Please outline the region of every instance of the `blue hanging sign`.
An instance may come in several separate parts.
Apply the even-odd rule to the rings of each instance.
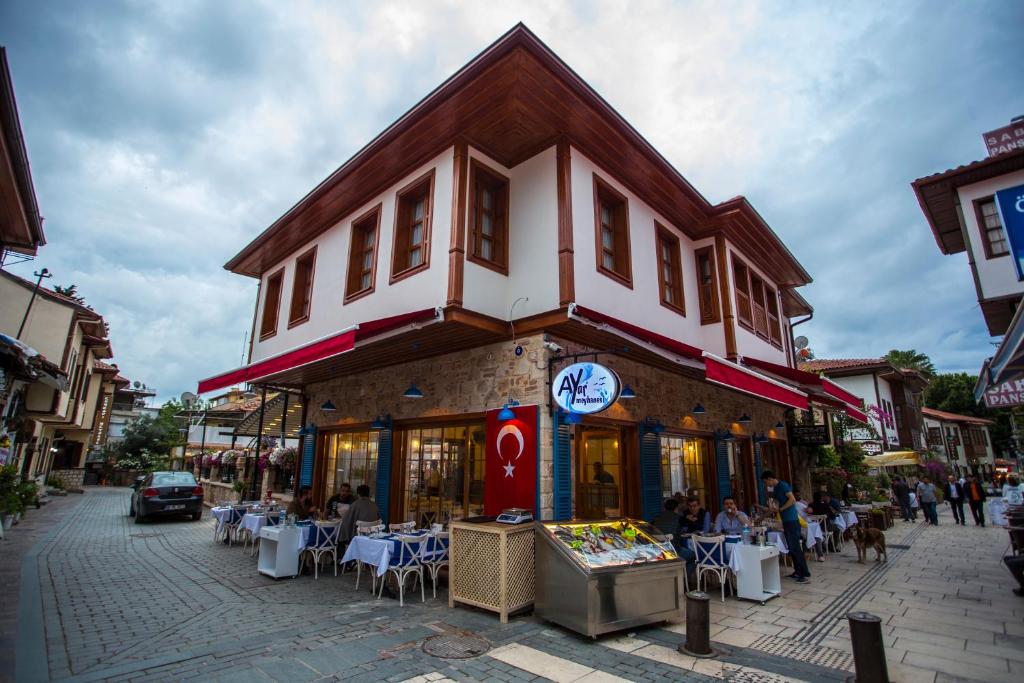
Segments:
[[[1007,236],[1011,251],[1013,255],[1019,281],[1024,279],[1024,184],[1014,187],[1001,190],[996,193],[996,201],[1003,227]],[[984,237],[984,226],[979,226],[982,230]]]

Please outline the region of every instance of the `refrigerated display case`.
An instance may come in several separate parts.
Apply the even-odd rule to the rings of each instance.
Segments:
[[[670,544],[657,541],[658,532],[644,522],[631,519],[616,520],[536,522],[535,613],[542,618],[594,638],[601,634],[682,617],[685,563],[680,559]]]

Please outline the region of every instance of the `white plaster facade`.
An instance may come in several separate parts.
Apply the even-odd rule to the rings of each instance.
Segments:
[[[1024,283],[1018,279],[1012,255],[1008,254],[988,259],[985,249],[983,228],[979,226],[974,204],[977,200],[994,196],[997,191],[1010,187],[1024,185],[1024,171],[1018,171],[980,182],[960,187],[957,190],[967,235],[970,241],[970,248],[974,261],[974,266],[981,289],[981,299],[992,299],[1024,295]]]

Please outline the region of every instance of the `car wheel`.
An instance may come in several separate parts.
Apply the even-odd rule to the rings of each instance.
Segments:
[[[199,521],[201,518],[202,514],[202,510],[192,513],[191,517],[193,521]]]
[[[134,505],[130,505],[129,511],[128,514],[129,517],[135,517],[136,513]]]

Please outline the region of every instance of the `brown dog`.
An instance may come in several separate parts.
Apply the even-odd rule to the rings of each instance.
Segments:
[[[886,562],[888,561],[885,537],[884,532],[878,529],[870,528],[866,529],[859,525],[853,529],[853,540],[857,549],[858,557],[858,562],[863,563],[866,561],[867,553],[869,548],[873,548],[876,553],[876,562],[881,561],[883,555]]]

